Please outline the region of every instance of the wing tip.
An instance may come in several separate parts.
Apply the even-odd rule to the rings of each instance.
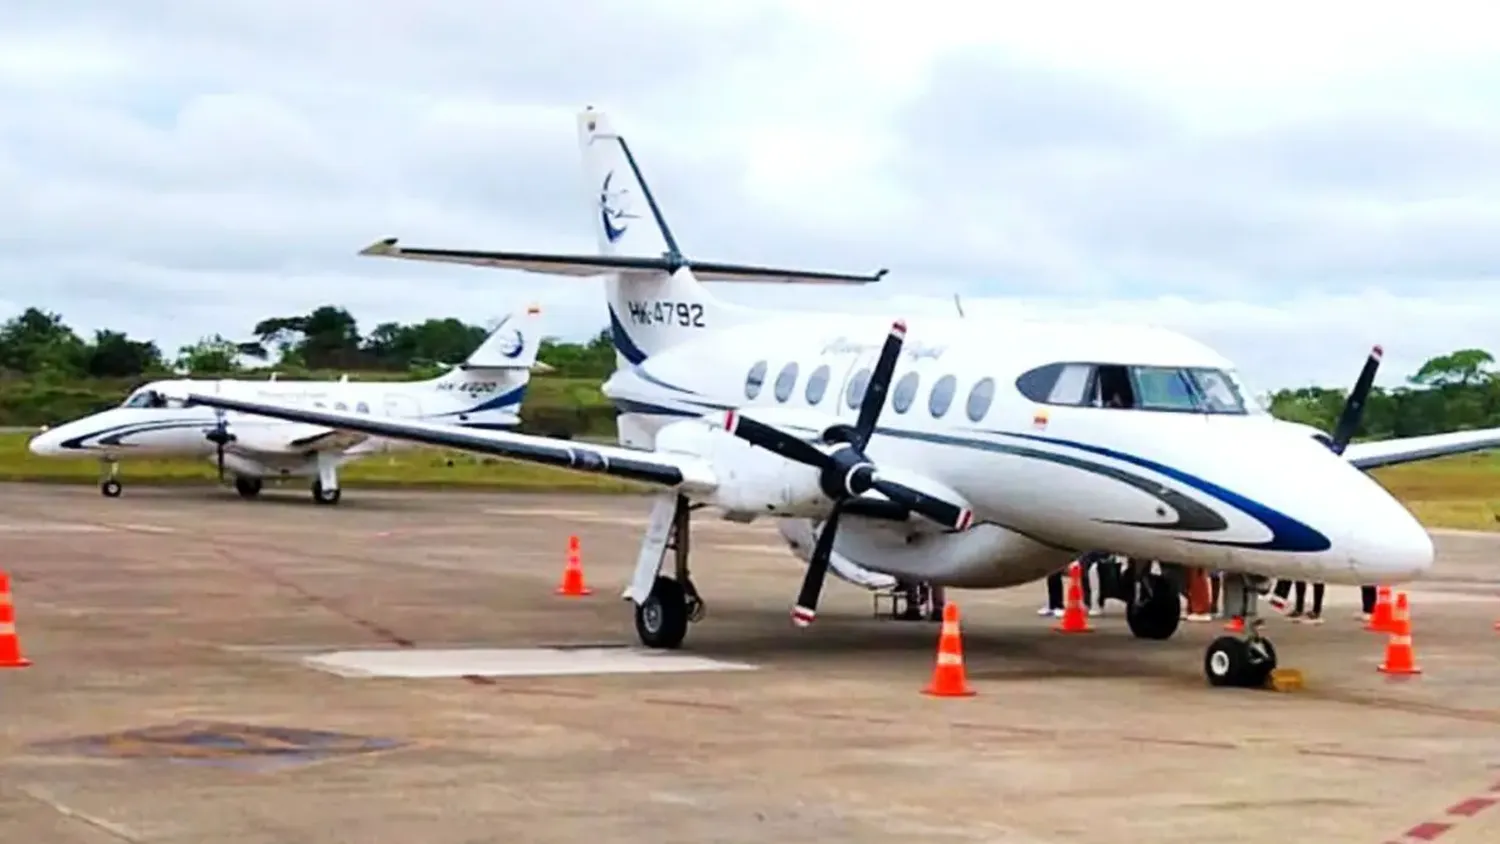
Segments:
[[[364,256],[379,256],[397,254],[400,250],[398,244],[399,238],[393,237],[382,239],[360,250],[358,254]]]

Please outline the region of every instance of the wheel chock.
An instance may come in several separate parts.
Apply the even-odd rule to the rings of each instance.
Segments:
[[[1304,676],[1300,669],[1290,668],[1278,668],[1271,671],[1267,679],[1267,688],[1272,691],[1287,692],[1301,690],[1305,687]]]

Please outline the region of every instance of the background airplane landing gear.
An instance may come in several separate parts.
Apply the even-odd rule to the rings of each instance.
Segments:
[[[315,480],[311,488],[314,501],[318,504],[323,505],[333,505],[338,503],[341,498],[341,489],[337,487],[325,488],[320,481]]]
[[[1205,673],[1210,685],[1217,687],[1260,688],[1265,686],[1272,672],[1277,666],[1277,655],[1272,643],[1255,632],[1248,637],[1222,636],[1211,642],[1205,654],[1204,663]]]
[[[112,477],[101,482],[100,488],[101,494],[106,497],[113,498],[119,497],[122,492],[122,484],[116,479]]]
[[[263,486],[263,481],[259,478],[243,477],[237,476],[234,481],[235,488],[240,497],[248,499],[256,497],[261,493]]]
[[[701,601],[692,600],[681,582],[660,574],[654,582],[650,593],[646,600],[635,607],[635,626],[640,641],[648,647],[662,649],[677,649],[685,638],[691,616],[702,612]]]

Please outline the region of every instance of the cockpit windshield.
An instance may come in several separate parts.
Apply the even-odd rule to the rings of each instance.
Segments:
[[[169,399],[156,390],[148,388],[141,388],[132,393],[120,406],[124,408],[179,408],[183,406],[181,400]]]
[[[1044,404],[1085,406],[1198,413],[1243,415],[1248,413],[1241,388],[1232,373],[1209,367],[1143,366],[1082,363],[1055,363],[1030,370],[1017,379],[1017,389],[1030,400]]]

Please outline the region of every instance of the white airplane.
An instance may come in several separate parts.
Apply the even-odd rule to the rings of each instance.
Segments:
[[[217,395],[339,410],[387,418],[420,419],[465,430],[510,428],[519,423],[518,414],[541,341],[540,308],[531,305],[523,314],[508,314],[465,362],[436,378],[415,382],[367,382],[272,380],[162,380],[146,384],[130,394],[121,405],[44,430],[29,441],[29,449],[39,456],[88,458],[102,461],[108,467],[100,489],[107,498],[120,496],[119,459],[129,457],[211,458],[217,462],[220,478],[231,472],[237,492],[246,499],[258,496],[267,477],[312,477],[311,496],[318,504],[336,504],[341,498],[338,467],[372,453],[412,447],[410,441],[381,439],[348,430],[185,405],[176,395],[210,389]]]
[[[812,623],[828,567],[952,587],[1003,588],[1040,580],[1088,549],[1106,548],[1146,562],[1136,578],[1127,624],[1137,637],[1165,640],[1179,625],[1179,596],[1169,577],[1175,564],[1240,573],[1232,584],[1252,617],[1256,595],[1278,577],[1346,584],[1398,583],[1424,575],[1433,565],[1434,544],[1417,520],[1362,469],[1500,445],[1500,429],[1371,443],[1349,443],[1364,398],[1357,396],[1335,436],[1282,422],[1248,403],[1232,362],[1193,339],[1155,328],[994,321],[928,316],[905,321],[865,315],[784,313],[739,307],[714,299],[701,280],[861,284],[881,277],[809,273],[685,260],[624,139],[610,130],[603,114],[588,109],[579,116],[581,143],[594,190],[591,211],[602,255],[567,256],[402,247],[393,238],[368,247],[363,254],[571,276],[605,276],[613,339],[622,365],[603,388],[621,411],[621,448],[462,428],[433,421],[389,419],[197,393],[188,402],[641,481],[659,489],[627,596],[634,604],[637,635],[648,647],[677,648],[704,608],[688,568],[689,512],[708,505],[734,521],[774,517],[794,554],[808,563],[791,618],[799,627]],[[1204,668],[1213,685],[1258,684],[1276,664],[1275,651],[1253,620],[1243,637],[1223,636],[1209,646]],[[673,577],[661,573],[667,548],[676,549]]]

